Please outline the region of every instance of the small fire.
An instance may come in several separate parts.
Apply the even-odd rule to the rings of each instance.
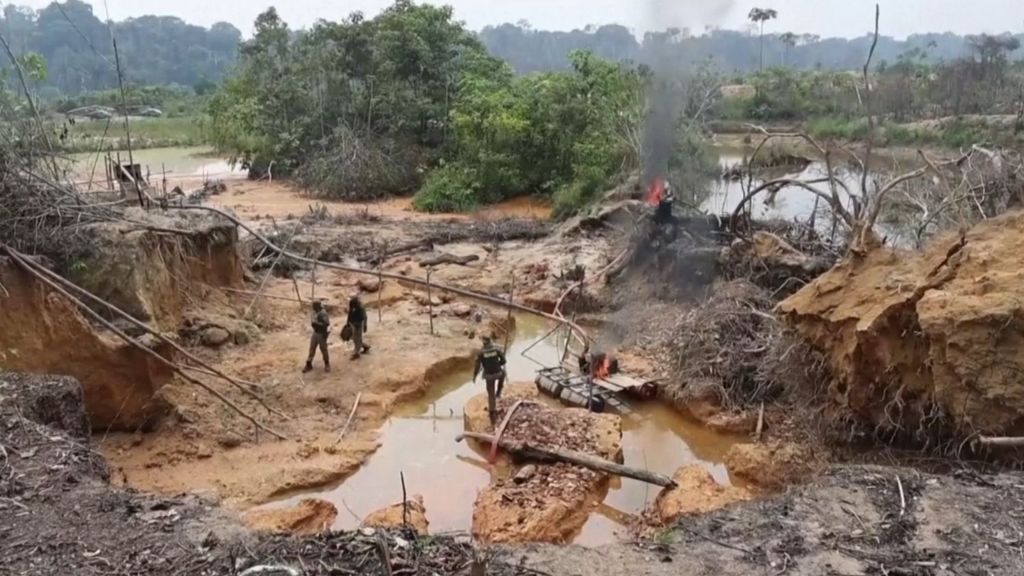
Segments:
[[[645,200],[651,206],[658,206],[664,197],[666,189],[666,178],[658,176],[652,181],[649,187]]]
[[[596,362],[594,376],[598,378],[606,378],[611,375],[612,369],[612,358],[610,354],[601,354],[596,358]]]

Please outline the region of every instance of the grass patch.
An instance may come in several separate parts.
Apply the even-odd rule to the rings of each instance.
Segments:
[[[166,118],[130,118],[131,144],[133,149],[138,149],[204,145],[209,142],[205,117],[197,116]],[[69,125],[67,135],[60,142],[60,147],[67,152],[85,152],[100,149],[126,149],[128,144],[123,118],[113,118],[109,120],[77,120],[73,126]]]

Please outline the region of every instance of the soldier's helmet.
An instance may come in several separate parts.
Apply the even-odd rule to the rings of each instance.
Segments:
[[[322,301],[318,300],[317,300],[312,303],[313,310],[318,312],[322,310],[323,309],[323,305]]]

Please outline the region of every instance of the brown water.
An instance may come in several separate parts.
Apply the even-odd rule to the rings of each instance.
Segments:
[[[432,534],[470,531],[476,493],[490,484],[492,469],[484,457],[467,444],[453,441],[463,430],[463,407],[470,398],[484,392],[482,384],[472,384],[470,370],[454,373],[433,383],[427,396],[399,407],[380,432],[381,447],[357,473],[335,488],[320,493],[299,495],[270,506],[291,505],[303,498],[314,497],[333,502],[340,511],[335,529],[357,528],[361,517],[402,500],[400,473],[404,475],[409,495],[423,495]],[[716,434],[684,419],[667,408],[652,404],[638,406],[639,418],[623,422],[623,449],[625,464],[670,475],[681,466],[695,464],[706,468],[721,485],[731,483],[722,461],[725,453],[736,439]],[[616,541],[624,530],[623,522],[656,498],[659,488],[631,479],[613,479],[603,506],[597,508],[574,542],[592,546]],[[553,336],[532,347],[525,358],[524,352],[551,329],[543,322],[528,316],[518,317],[518,329],[508,354],[510,382],[532,382],[540,365],[557,365],[561,350]]]

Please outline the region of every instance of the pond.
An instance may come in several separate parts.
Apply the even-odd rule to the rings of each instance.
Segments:
[[[168,147],[137,150],[132,151],[133,162],[141,165],[143,174],[148,174],[150,184],[155,187],[160,187],[165,173],[169,189],[176,185],[201,183],[205,180],[221,180],[245,177],[245,172],[238,166],[232,166],[228,159],[217,155],[211,147]],[[72,180],[82,188],[88,188],[91,181],[93,187],[106,186],[106,174],[103,162],[106,153],[98,155],[94,153],[78,153],[70,156]],[[122,164],[128,164],[128,150],[110,151],[110,156],[115,159],[120,158]]]

